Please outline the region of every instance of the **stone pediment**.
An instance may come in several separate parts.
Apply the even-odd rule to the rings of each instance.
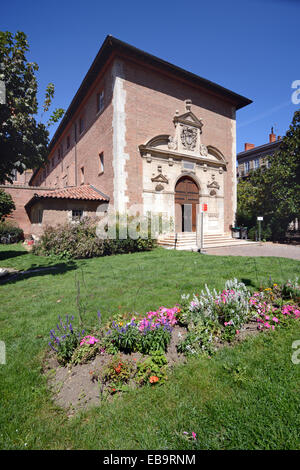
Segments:
[[[159,173],[156,177],[151,178],[151,181],[157,183],[163,183],[168,184],[168,180],[163,174]]]
[[[178,124],[178,123],[189,126],[199,128],[201,133],[201,130],[203,126],[202,120],[197,118],[195,114],[191,111],[190,110],[185,113],[180,115],[179,115],[177,111],[173,119],[175,126],[175,128]]]
[[[212,182],[207,184],[207,188],[212,189],[219,189],[220,187],[220,186],[217,182],[216,180],[215,182],[215,178],[216,177],[212,176],[213,181]]]

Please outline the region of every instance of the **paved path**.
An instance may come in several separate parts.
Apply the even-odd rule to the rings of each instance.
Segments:
[[[278,244],[267,242],[260,245],[254,245],[238,246],[234,246],[215,248],[211,248],[207,249],[207,254],[225,256],[272,256],[289,258],[299,260],[300,262],[300,246],[292,245]]]

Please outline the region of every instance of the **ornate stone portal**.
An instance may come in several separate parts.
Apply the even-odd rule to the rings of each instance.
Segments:
[[[175,188],[178,181],[185,175],[194,180],[199,190],[199,204],[207,203],[209,211],[205,214],[204,227],[204,233],[224,233],[224,178],[226,171],[226,161],[221,152],[212,145],[202,142],[202,132],[203,124],[202,119],[197,117],[191,110],[191,100],[185,100],[185,113],[180,115],[177,110],[173,119],[175,130],[174,135],[161,134],[151,139],[145,144],[139,146],[140,153],[143,160],[143,196],[144,214],[150,211],[162,214],[173,220],[173,231],[179,227],[178,219],[181,215],[181,207],[175,209]],[[199,205],[196,212],[198,217]],[[191,210],[195,212],[195,207]]]

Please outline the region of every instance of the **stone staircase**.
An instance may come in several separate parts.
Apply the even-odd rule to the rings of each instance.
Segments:
[[[258,244],[257,242],[246,240],[232,238],[230,234],[226,234],[218,234],[204,235],[204,244],[203,248],[205,249],[221,247],[234,246],[238,246]],[[197,251],[196,234],[195,232],[185,232],[179,233],[177,235],[176,250],[182,250]],[[163,247],[167,249],[175,249],[175,233],[168,234],[162,235],[157,240],[158,245]]]

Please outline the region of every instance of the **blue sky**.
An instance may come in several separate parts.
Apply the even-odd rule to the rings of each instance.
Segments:
[[[110,34],[143,50],[252,99],[254,103],[237,112],[237,151],[243,151],[244,141],[260,145],[267,142],[272,125],[277,135],[284,135],[298,106],[292,103],[292,82],[300,79],[299,44],[300,0],[195,0],[191,2],[175,0],[129,0],[125,1],[89,0],[84,1],[72,0],[51,1],[15,0],[1,5],[0,30],[23,31],[27,34],[30,46],[29,59],[38,63],[39,98],[41,103],[47,82],[54,82],[56,89],[54,106],[67,108],[106,36]]]

